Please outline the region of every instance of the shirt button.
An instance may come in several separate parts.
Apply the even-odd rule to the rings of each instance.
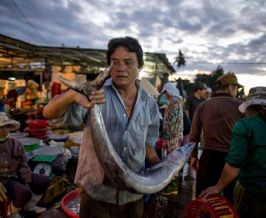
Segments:
[[[5,163],[8,163],[8,161],[5,161]]]
[[[6,167],[5,171],[7,172],[8,170]]]
[[[124,151],[128,150],[126,149],[128,148],[124,147]]]
[[[124,114],[124,117],[126,117],[126,114]]]

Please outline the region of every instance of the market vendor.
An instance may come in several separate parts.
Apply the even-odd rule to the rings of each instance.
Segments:
[[[20,123],[7,117],[6,113],[0,111],[0,201],[7,200],[7,198],[10,202],[8,206],[8,215],[14,214],[18,212],[23,206],[25,210],[34,211],[32,212],[41,213],[47,209],[35,206],[39,201],[49,185],[49,181],[48,177],[41,175],[33,173],[27,163],[27,158],[25,154],[23,145],[17,140],[8,137],[10,131],[14,131],[20,127]]]
[[[13,90],[9,90],[7,94],[7,102],[10,107],[11,110],[16,108],[17,101],[18,95],[18,94],[15,89],[11,89]]]

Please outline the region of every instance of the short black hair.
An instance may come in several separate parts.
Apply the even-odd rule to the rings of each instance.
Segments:
[[[207,89],[207,87],[205,83],[199,82],[196,82],[196,84],[195,82],[193,86],[195,93],[198,89],[199,90]]]
[[[111,62],[111,56],[118,47],[123,47],[127,48],[129,52],[135,52],[137,57],[138,63],[138,68],[141,68],[144,64],[143,56],[143,52],[142,48],[137,39],[134,39],[136,38],[125,36],[127,37],[123,37],[115,38],[111,39],[108,43],[107,58],[107,62],[109,66]]]

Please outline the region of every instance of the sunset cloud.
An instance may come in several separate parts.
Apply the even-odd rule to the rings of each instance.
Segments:
[[[240,74],[266,75],[266,55],[265,51],[266,45],[266,0],[260,0],[182,0],[178,1],[172,0],[152,0],[148,1],[140,0],[131,1],[113,0],[26,0],[0,0],[0,33],[38,45],[60,46],[63,44],[70,47],[93,48],[105,48],[109,39],[115,37],[129,35],[138,38],[146,52],[156,52],[165,53],[172,64],[180,48],[187,58],[187,64],[183,69],[187,71],[191,70],[212,71],[220,64],[226,71],[230,70]]]

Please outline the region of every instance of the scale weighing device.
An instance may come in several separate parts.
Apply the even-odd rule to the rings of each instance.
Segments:
[[[34,167],[33,172],[36,173],[47,176],[50,178],[53,177],[53,163],[59,155],[64,154],[65,150],[65,148],[57,146],[47,145],[48,146],[43,146],[39,148],[32,151],[33,155],[33,158],[31,159],[33,163],[37,163]]]

